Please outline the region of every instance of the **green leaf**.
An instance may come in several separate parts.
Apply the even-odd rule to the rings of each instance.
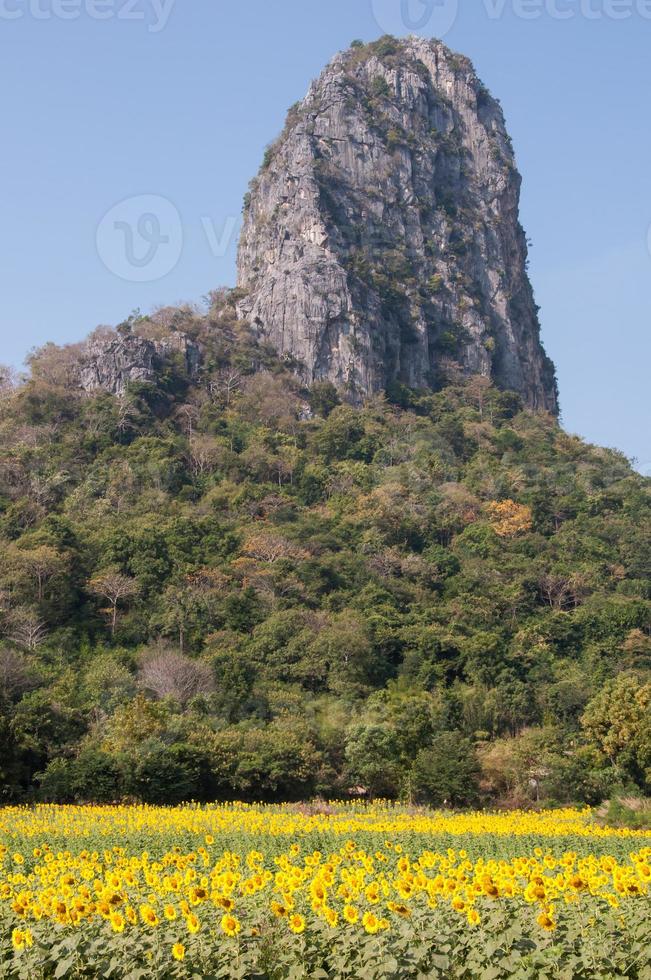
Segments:
[[[58,980],[66,975],[68,971],[73,965],[75,961],[75,957],[73,956],[60,961],[57,966],[54,973],[55,980]]]

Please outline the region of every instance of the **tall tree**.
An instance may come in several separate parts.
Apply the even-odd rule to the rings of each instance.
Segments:
[[[116,568],[109,568],[90,579],[88,583],[88,589],[93,594],[106,599],[109,603],[109,613],[111,628],[111,636],[114,636],[117,622],[118,608],[121,603],[125,603],[139,593],[140,589],[136,580],[123,574]]]

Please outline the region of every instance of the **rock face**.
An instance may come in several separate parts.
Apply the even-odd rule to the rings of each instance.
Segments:
[[[190,376],[196,375],[200,362],[200,351],[197,345],[183,333],[175,332],[163,339],[154,341],[134,335],[123,335],[112,332],[104,336],[90,338],[85,344],[79,360],[78,369],[79,384],[87,391],[102,389],[119,396],[123,395],[128,384],[135,382],[154,383],[159,375],[162,362],[173,355],[181,355],[186,373]]]
[[[353,400],[397,382],[413,387],[436,387],[455,361],[465,373],[489,376],[500,386],[518,391],[530,408],[558,411],[554,367],[542,348],[536,308],[526,270],[528,246],[518,218],[520,180],[500,106],[482,85],[468,60],[453,53],[437,40],[384,38],[336,56],[308,92],[306,99],[290,110],[284,132],[269,151],[247,198],[238,258],[238,286],[244,293],[238,311],[281,352],[296,357],[306,383],[325,378],[348,390]]]

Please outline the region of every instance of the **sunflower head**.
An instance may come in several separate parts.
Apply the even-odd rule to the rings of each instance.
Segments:
[[[185,954],[185,947],[182,943],[178,942],[172,946],[172,956],[175,960],[180,961],[184,960]]]
[[[232,937],[236,936],[240,932],[241,926],[239,921],[236,916],[231,913],[226,913],[221,920],[221,929],[227,936]]]
[[[303,915],[296,913],[290,916],[288,920],[290,930],[296,934],[300,934],[305,931],[306,923]]]
[[[123,915],[119,912],[113,911],[110,916],[110,920],[111,926],[113,931],[117,933],[122,933],[125,928],[125,920]]]

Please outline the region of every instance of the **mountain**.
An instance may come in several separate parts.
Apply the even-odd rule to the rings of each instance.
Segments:
[[[554,368],[541,346],[537,310],[527,272],[527,243],[518,219],[520,181],[502,111],[475,74],[471,63],[435,40],[385,38],[368,45],[358,45],[335,57],[299,104],[291,108],[283,133],[269,149],[246,200],[238,260],[238,287],[246,293],[238,309],[278,351],[296,357],[304,381],[329,380],[357,398],[397,383],[413,388],[438,387],[456,361],[466,375],[480,374],[520,394],[527,406],[556,413],[558,407]]]
[[[600,801],[617,787],[630,793],[651,791],[651,486],[617,450],[596,448],[563,431],[557,420],[553,371],[541,349],[517,214],[517,180],[500,113],[464,60],[435,42],[383,40],[339,55],[295,111],[251,191],[240,253],[240,285],[211,293],[204,307],[162,308],[95,331],[81,345],[46,345],[32,354],[25,378],[0,378],[0,800],[293,800],[358,792],[450,804]]]

